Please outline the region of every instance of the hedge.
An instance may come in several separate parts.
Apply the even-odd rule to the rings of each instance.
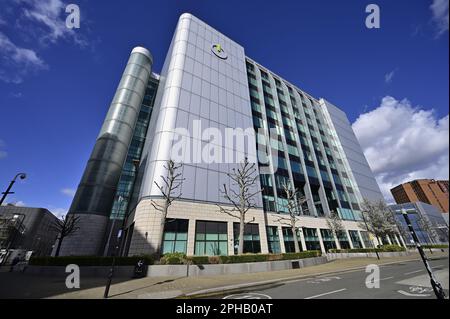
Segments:
[[[171,253],[163,255],[157,263],[163,265],[196,264],[194,265],[209,264],[225,264],[238,263],[261,262],[283,260],[288,260],[310,258],[321,256],[321,251],[305,251],[298,253],[268,254],[250,254],[223,256],[187,256],[182,253]],[[31,257],[29,265],[50,266],[65,266],[69,264],[76,264],[80,266],[110,266],[112,263],[112,257],[84,256],[63,256],[59,257]],[[116,257],[115,263],[117,266],[134,265],[140,260],[144,260],[145,264],[150,265],[155,263],[154,257],[148,255],[144,256],[122,257]]]
[[[440,249],[449,248],[449,245],[447,244],[435,244],[431,245],[422,245],[422,248],[427,248],[425,249],[433,248]]]
[[[365,248],[345,249],[330,249],[329,252],[332,253],[364,253],[383,252],[401,252],[406,251],[406,248],[400,246],[394,245],[385,245],[378,248]]]
[[[238,263],[261,262],[283,260],[301,259],[306,258],[311,258],[321,256],[321,251],[305,251],[298,253],[268,254],[245,254],[241,255],[219,256],[188,256],[183,258],[184,263],[189,263],[197,265],[206,264],[225,264]],[[171,264],[172,258],[165,258],[163,263]],[[176,264],[179,264],[178,260]]]
[[[79,266],[111,266],[113,257],[91,256],[60,256],[58,257],[31,257],[28,265],[49,266],[66,266],[69,264],[75,264]],[[143,256],[121,257],[115,257],[115,265],[119,266],[134,265],[140,260],[144,260],[145,265],[152,265],[154,262],[154,257],[147,255]]]

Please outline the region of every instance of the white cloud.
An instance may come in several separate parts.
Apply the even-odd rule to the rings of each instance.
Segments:
[[[449,28],[449,0],[433,0],[433,2],[430,7],[431,10],[433,15],[433,19],[436,24],[437,28],[437,36],[439,36],[446,32],[448,32]]]
[[[68,211],[68,209],[64,208],[55,208],[51,207],[49,208],[48,208],[51,213],[57,217],[60,218],[64,215],[66,215]]]
[[[9,202],[7,203],[5,202],[1,205],[4,206],[10,205],[20,207],[24,207],[26,206],[25,202],[21,201],[14,201],[16,202],[12,201],[14,202]]]
[[[75,194],[76,190],[69,188],[65,188],[61,189],[61,192],[65,195],[70,196],[68,197],[73,197]]]
[[[390,188],[407,181],[420,178],[448,179],[449,173],[449,116],[438,119],[433,110],[424,110],[414,106],[406,99],[400,101],[387,95],[382,100],[380,106],[369,112],[360,115],[353,125],[355,132],[386,199],[391,199]]]
[[[17,46],[7,36],[0,32],[0,79],[8,83],[21,83],[26,75],[31,72],[35,72],[37,70],[43,69],[47,67],[44,61],[38,57],[35,51]]]
[[[394,70],[386,74],[385,75],[385,83],[389,84],[390,83],[391,83],[396,72],[396,70]]]
[[[11,97],[16,98],[20,98],[24,95],[20,92],[11,92],[10,95]]]
[[[77,44],[81,46],[86,46],[87,42],[84,38],[80,37],[74,29],[67,28],[65,21],[65,8],[68,5],[60,0],[19,0],[20,3],[24,4],[23,13],[25,18],[33,22],[35,22],[43,28],[41,35],[41,41],[55,43],[61,39],[72,39]]]

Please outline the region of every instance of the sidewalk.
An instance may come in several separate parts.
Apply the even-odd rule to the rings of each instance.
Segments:
[[[298,269],[260,273],[215,276],[207,277],[169,277],[147,278],[124,281],[112,285],[110,291],[110,298],[155,299],[162,299],[179,297],[182,298],[219,293],[225,291],[230,291],[247,287],[259,285],[266,285],[289,279],[295,279],[326,274],[330,273],[364,268],[367,264],[385,264],[420,259],[420,257],[416,252],[408,256],[389,258],[385,258],[378,260],[375,258],[356,258],[335,260],[326,264]],[[102,298],[105,287],[97,287],[89,289],[74,291],[53,296],[50,298]],[[437,258],[447,256],[447,253],[435,252],[428,258]]]

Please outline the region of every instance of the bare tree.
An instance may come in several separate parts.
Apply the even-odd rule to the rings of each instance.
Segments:
[[[55,253],[55,257],[59,256],[61,246],[64,238],[70,235],[75,233],[79,228],[78,224],[80,220],[80,216],[76,216],[72,214],[68,214],[62,216],[56,220],[50,225],[50,229],[56,231],[58,235],[58,243],[57,248]]]
[[[153,200],[151,202],[152,206],[158,211],[161,212],[161,216],[160,229],[161,231],[157,249],[156,250],[157,253],[162,254],[162,248],[164,232],[168,210],[168,209],[174,201],[180,198],[182,194],[179,190],[179,188],[182,184],[185,178],[181,178],[182,174],[177,172],[182,166],[182,164],[177,164],[172,160],[168,160],[166,165],[162,166],[167,170],[167,176],[161,176],[162,181],[162,185],[159,185],[155,180],[154,183],[160,191],[163,198],[163,203],[161,204]],[[178,192],[178,194],[174,193]]]
[[[302,210],[305,210],[304,205],[307,201],[306,196],[302,195],[301,191],[297,188],[293,189],[289,183],[283,183],[282,187],[285,193],[286,199],[284,207],[288,214],[288,217],[280,217],[277,221],[285,225],[289,226],[292,232],[293,236],[294,244],[294,248],[296,253],[300,252],[300,248],[298,242],[297,229],[300,227],[297,227],[297,223],[301,214]]]
[[[330,214],[330,215],[326,217],[327,227],[331,230],[337,241],[339,241],[340,235],[344,233],[345,232],[345,228],[339,215],[336,211],[332,210],[331,209]]]
[[[362,205],[362,212],[364,221],[358,225],[363,229],[373,234],[377,239],[380,245],[382,244],[381,238],[391,235],[397,234],[397,225],[394,217],[392,213],[383,201],[381,200],[374,202],[364,199]]]
[[[239,220],[239,237],[238,254],[243,254],[244,242],[244,230],[247,223],[254,221],[254,217],[251,221],[246,222],[246,213],[251,209],[256,207],[255,196],[259,194],[262,190],[254,190],[259,176],[256,172],[255,163],[249,163],[247,156],[237,169],[233,168],[231,173],[226,174],[233,181],[229,190],[224,183],[222,188],[220,191],[225,199],[231,204],[231,207],[225,207],[217,204],[219,211],[235,218]]]

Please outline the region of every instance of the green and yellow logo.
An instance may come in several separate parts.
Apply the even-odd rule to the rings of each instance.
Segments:
[[[222,59],[227,59],[227,55],[226,53],[220,44],[214,44],[213,46],[212,44],[212,49],[211,49],[214,54],[218,57]]]

